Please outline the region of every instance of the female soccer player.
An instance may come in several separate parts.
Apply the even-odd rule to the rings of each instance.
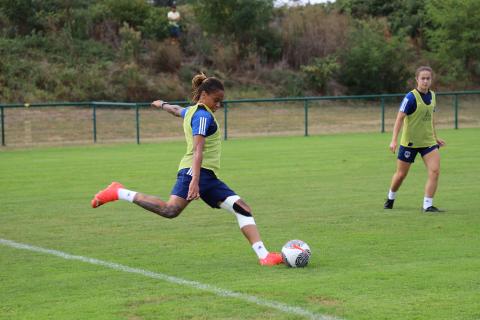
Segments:
[[[147,210],[166,218],[175,218],[186,208],[191,201],[200,198],[212,208],[224,208],[235,215],[241,230],[252,246],[259,259],[259,264],[271,266],[282,263],[282,256],[278,253],[268,252],[261,239],[249,206],[232,190],[225,183],[218,179],[216,175],[220,167],[221,137],[219,126],[214,114],[221,106],[224,96],[224,86],[218,79],[200,74],[192,78],[193,100],[196,104],[186,108],[159,100],[152,102],[153,107],[164,110],[175,116],[183,118],[183,127],[187,144],[187,151],[180,163],[176,181],[168,201],[164,201],[156,197],[126,189],[121,183],[114,182],[94,196],[91,207],[96,208],[108,202],[115,201],[119,199],[131,202]]]
[[[397,146],[397,138],[403,123],[403,128],[398,156],[396,173],[393,176],[387,199],[384,205],[384,209],[392,209],[396,197],[396,193],[407,175],[411,165],[414,161],[418,152],[421,155],[428,171],[428,179],[426,184],[422,211],[429,213],[436,213],[444,211],[433,206],[433,198],[437,188],[440,170],[440,160],[439,147],[444,146],[445,142],[437,137],[435,129],[434,115],[436,104],[435,93],[430,90],[432,82],[433,71],[430,67],[422,66],[417,69],[415,74],[416,76],[417,87],[406,95],[402,102],[394,125],[392,139],[389,147],[394,154]]]

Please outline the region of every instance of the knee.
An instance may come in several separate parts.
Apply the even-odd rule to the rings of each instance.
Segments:
[[[403,171],[398,171],[396,174],[397,179],[401,180],[402,181],[406,178],[407,174],[407,172]]]
[[[233,208],[235,212],[242,215],[247,217],[251,217],[252,215],[251,209],[250,208],[247,204],[240,200],[241,201],[237,201],[233,204]]]
[[[438,177],[440,173],[440,169],[438,168],[434,168],[429,170],[429,175],[432,177],[436,178]]]
[[[156,212],[158,214],[166,218],[171,219],[178,217],[182,211],[182,209],[177,206],[174,206],[168,205],[163,208],[158,208]]]

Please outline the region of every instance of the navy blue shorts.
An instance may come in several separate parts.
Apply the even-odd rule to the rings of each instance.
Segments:
[[[438,144],[433,146],[418,148],[414,148],[402,146],[400,146],[398,154],[398,159],[405,162],[412,163],[413,163],[417,154],[420,153],[422,157],[434,150],[439,148]]]
[[[217,178],[213,171],[207,169],[201,168],[199,186],[201,199],[212,208],[219,208],[219,204],[223,202],[227,197],[235,195],[237,194],[227,186],[224,182]],[[184,199],[187,199],[189,187],[192,177],[186,173],[191,169],[186,168],[178,171],[176,183],[171,191],[171,195],[175,195]]]

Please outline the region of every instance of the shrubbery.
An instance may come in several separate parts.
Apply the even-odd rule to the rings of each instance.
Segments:
[[[424,2],[393,0],[388,3],[378,1],[338,0],[333,4],[288,8],[274,8],[271,0],[224,1],[214,0],[178,1],[182,19],[182,33],[179,42],[168,41],[167,7],[150,5],[145,0],[83,0],[73,1],[51,0],[0,0],[0,98],[3,102],[59,100],[148,100],[159,97],[176,100],[188,98],[191,77],[201,70],[220,77],[241,96],[242,87],[249,92],[262,88],[262,94],[286,96],[329,94],[371,94],[403,91],[418,64],[427,64],[434,67],[441,86],[451,89],[474,87],[480,82],[480,41],[479,34],[480,8],[478,1],[428,0]]]

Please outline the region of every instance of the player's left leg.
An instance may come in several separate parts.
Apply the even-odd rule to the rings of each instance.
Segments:
[[[425,187],[425,191],[423,207],[423,212],[440,212],[443,211],[433,206],[433,198],[436,192],[438,184],[440,172],[440,154],[438,148],[436,146],[430,150],[430,148],[426,150],[427,153],[422,154],[422,157],[428,172],[428,178]]]

